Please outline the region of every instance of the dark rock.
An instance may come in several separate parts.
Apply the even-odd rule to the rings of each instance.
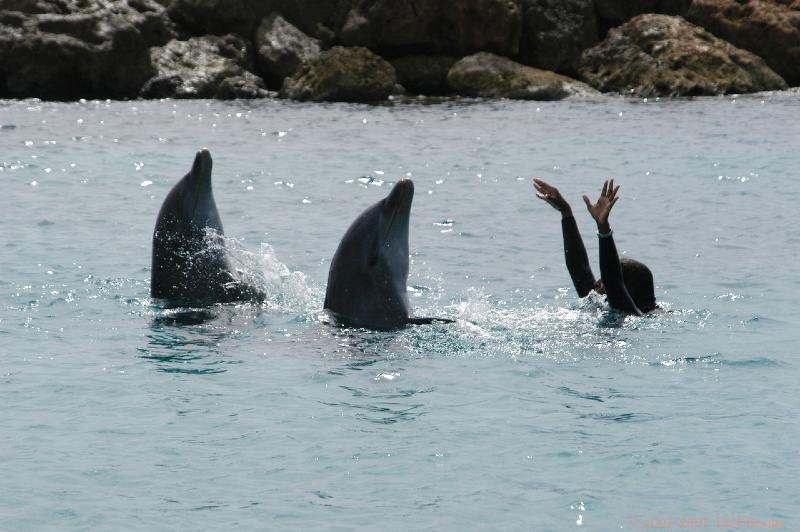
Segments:
[[[67,1],[63,0],[3,0],[1,6],[3,11],[8,12],[17,12],[25,14],[41,14],[45,13],[58,14],[67,14],[71,12],[70,6]]]
[[[329,42],[341,26],[348,11],[355,4],[356,0],[173,0],[169,8],[169,14],[176,21],[191,35],[195,35],[236,33],[248,39],[252,37],[261,20],[275,12],[279,13],[286,19],[305,33]]]
[[[255,42],[256,48],[256,59],[259,70],[263,77],[274,85],[280,87],[286,77],[291,77],[300,66],[318,57],[321,52],[319,41],[307,35],[288,22],[278,14],[274,14],[263,20],[256,32]]]
[[[245,42],[233,35],[221,36],[208,36],[193,38],[185,41],[173,40],[162,47],[151,48],[152,61],[156,68],[156,75],[146,83],[141,92],[143,98],[213,98],[222,93],[222,97],[258,97],[267,95],[261,79],[247,70],[248,62],[248,52]],[[230,78],[235,78],[223,86],[223,82]]]
[[[282,97],[306,101],[329,101],[370,102],[384,100],[393,90],[396,80],[394,68],[388,63],[365,48],[357,47],[348,48],[342,47],[335,47],[323,53],[315,60],[301,67],[293,77],[285,80],[281,93]]]
[[[25,23],[27,19],[27,15],[21,12],[15,11],[0,11],[0,26],[8,26],[12,28],[22,28]]]
[[[250,36],[261,18],[274,11],[277,6],[278,2],[273,0],[262,2],[255,0],[173,0],[168,9],[169,16],[178,23],[180,27],[191,35],[220,34],[234,33],[245,36]],[[263,12],[259,12],[259,8],[262,3],[268,4]]]
[[[694,0],[687,16],[689,20],[732,44],[761,56],[771,68],[783,77],[792,86],[800,85],[800,1],[791,1],[747,0],[743,1],[725,0]]]
[[[174,36],[172,25],[161,5],[152,0],[118,0],[106,1],[88,0],[78,3],[10,0],[22,12],[0,11],[0,97],[39,97],[45,99],[113,98],[135,97],[146,80],[153,74],[148,48],[164,43]]]
[[[283,0],[279,10],[284,17],[304,32],[320,40],[328,46],[332,43],[346,19],[348,13],[356,4],[359,0]]]
[[[314,36],[319,42],[321,47],[327,49],[334,45],[335,41],[337,37],[336,32],[332,29],[322,24],[318,24],[314,32],[313,31]]]
[[[581,77],[601,91],[613,91],[644,96],[689,96],[731,93],[743,93],[787,88],[784,80],[768,67],[762,59],[749,52],[737,48],[679,17],[651,14],[644,14],[636,17],[622,26],[611,30],[605,41],[584,52],[580,69]]]
[[[154,77],[147,81],[141,90],[140,95],[145,98],[156,99],[174,97],[179,91],[184,82],[178,74],[166,74]]]
[[[225,78],[219,85],[214,97],[217,99],[227,100],[232,99],[254,99],[274,96],[275,94],[264,89],[262,79],[248,72],[244,75]]]
[[[576,75],[582,51],[596,44],[599,40],[593,0],[523,0],[523,26],[519,54],[520,62],[544,69],[556,71],[572,76]]]
[[[453,65],[448,74],[447,79],[449,85],[456,93],[468,96],[533,100],[558,100],[573,95],[587,95],[596,94],[595,90],[583,83],[555,73],[519,64],[507,58],[485,52],[481,52],[462,59]]]
[[[626,22],[635,16],[647,13],[653,13],[684,16],[693,0],[594,0],[600,37],[604,38],[609,30]]]
[[[412,54],[442,54],[459,56],[485,50],[512,56],[517,54],[522,20],[521,0],[460,0],[455,2],[443,0],[361,0],[358,6],[351,10],[340,33],[340,38],[343,44],[365,46],[388,58]]]
[[[449,56],[405,56],[391,61],[396,72],[398,82],[406,89],[414,94],[435,95],[443,95],[450,92],[450,88],[447,82],[447,75],[449,70],[456,61],[456,58]]]

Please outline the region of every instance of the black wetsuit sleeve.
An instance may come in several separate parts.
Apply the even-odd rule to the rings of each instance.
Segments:
[[[639,316],[644,315],[641,311],[635,304],[626,288],[624,283],[620,261],[613,237],[610,235],[606,237],[599,237],[599,249],[601,276],[607,296],[607,300],[610,306],[627,314],[631,314]]]
[[[573,216],[562,218],[562,229],[564,244],[565,261],[574,285],[579,297],[585,297],[594,287],[595,279],[589,263],[589,259],[575,220]]]

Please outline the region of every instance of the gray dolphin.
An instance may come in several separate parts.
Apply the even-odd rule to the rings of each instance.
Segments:
[[[223,229],[212,191],[211,182],[212,159],[208,150],[202,149],[197,153],[191,170],[172,189],[165,198],[158,215],[153,235],[151,281],[151,297],[161,299],[167,307],[197,307],[246,300],[264,300],[263,292],[240,281],[230,267],[222,237]]]
[[[414,186],[412,180],[401,180],[393,188],[387,197],[368,208],[357,217],[343,237],[331,262],[324,306],[340,324],[351,326],[383,330],[398,328],[408,324],[421,324],[452,321],[438,318],[413,318],[407,292],[407,282],[409,270],[409,227],[410,211],[414,193]]]

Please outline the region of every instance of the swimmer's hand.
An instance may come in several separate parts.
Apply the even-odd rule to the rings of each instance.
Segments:
[[[561,213],[564,218],[572,215],[571,207],[561,195],[558,189],[543,180],[538,178],[533,179],[535,189],[537,192],[537,197],[545,201]]]
[[[611,210],[618,199],[617,194],[619,186],[614,187],[614,180],[605,180],[600,196],[595,204],[592,204],[588,196],[584,194],[583,199],[591,215],[597,224],[598,230],[603,233],[607,233],[611,230],[608,222],[608,218]]]

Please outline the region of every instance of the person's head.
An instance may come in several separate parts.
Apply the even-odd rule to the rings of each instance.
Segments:
[[[637,307],[643,312],[648,312],[656,308],[656,300],[654,292],[654,285],[653,276],[649,268],[644,264],[638,261],[628,258],[624,258],[620,260],[622,272],[623,280],[627,290]]]
[[[638,308],[643,312],[649,312],[657,307],[654,291],[654,283],[652,273],[646,265],[638,261],[624,257],[620,262],[624,284],[629,294]],[[596,280],[594,287],[595,291],[601,294],[605,294],[605,288],[601,280]]]

